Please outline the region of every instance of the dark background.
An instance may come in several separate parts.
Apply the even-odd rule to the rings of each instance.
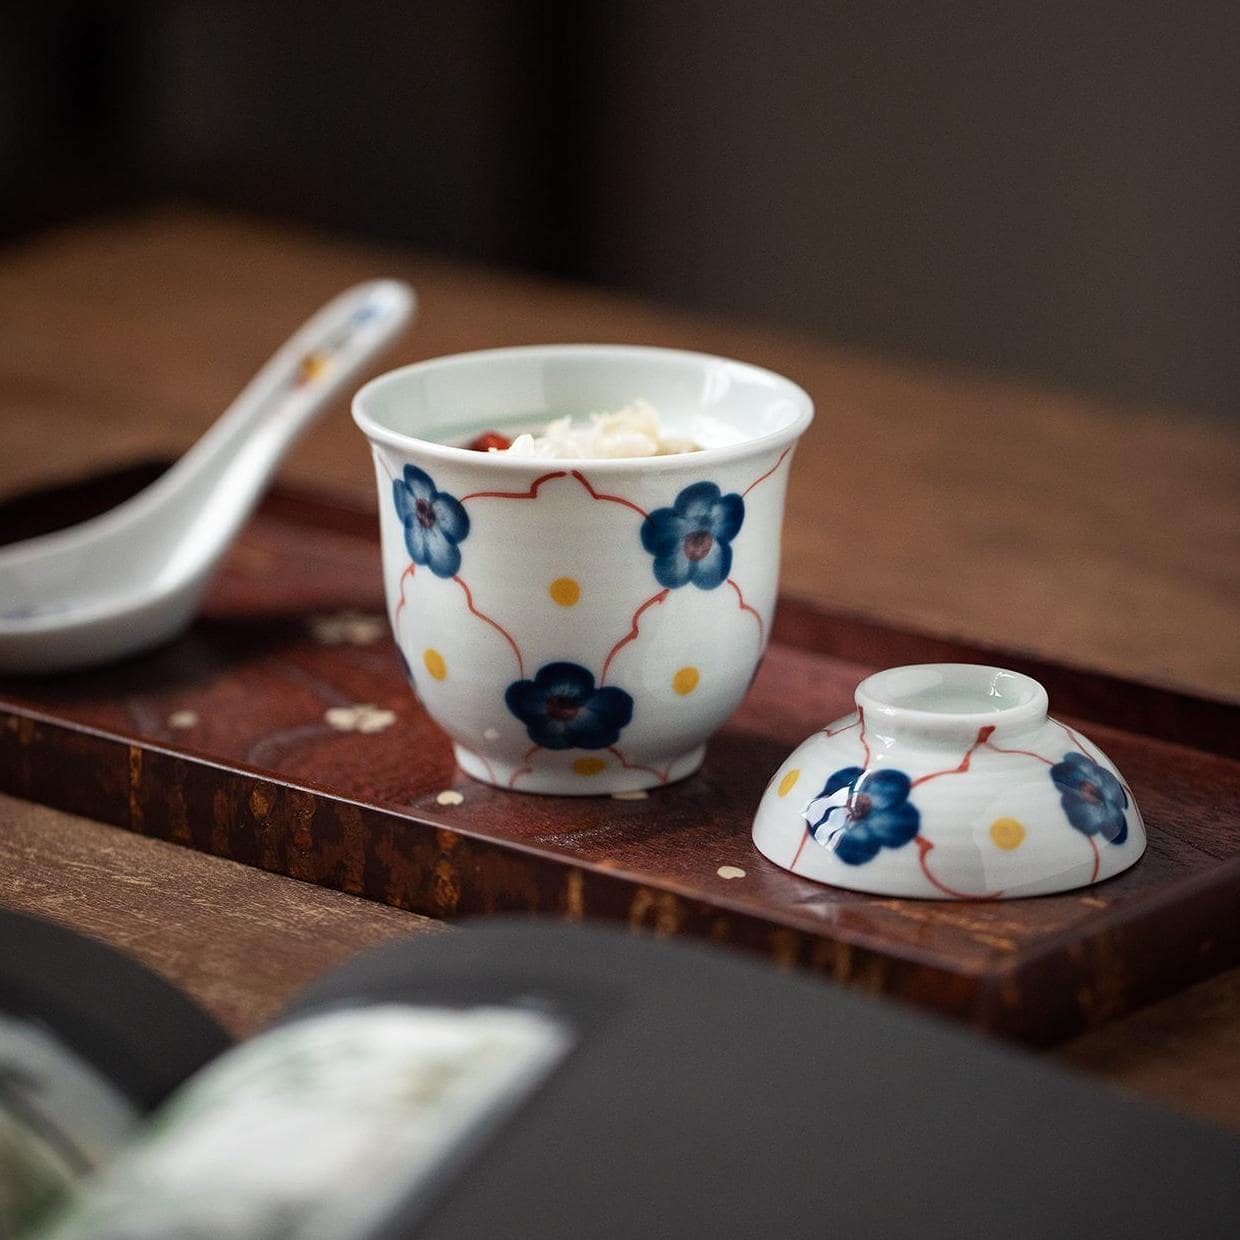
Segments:
[[[791,326],[827,340],[1226,416],[1240,415],[1240,5],[1224,0],[1195,3],[814,3],[810,0],[508,4],[218,0],[119,3],[0,3],[0,235],[12,239],[49,224],[169,199],[220,205],[462,257],[627,288],[683,306]]]

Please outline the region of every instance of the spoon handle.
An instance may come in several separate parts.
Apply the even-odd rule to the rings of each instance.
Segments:
[[[258,434],[264,451],[274,451],[277,458],[323,409],[353,381],[367,365],[410,321],[416,302],[412,288],[401,282],[384,278],[352,287],[322,307],[277,350],[217,421],[170,472],[184,485],[187,475],[214,471],[211,467],[238,452],[242,439]]]
[[[384,279],[360,285],[341,294],[312,316],[273,356],[202,438],[151,487],[100,521],[140,524],[175,512],[156,585],[166,587],[199,574],[218,558],[246,519],[290,445],[333,400],[355,382],[361,372],[409,321],[416,301],[412,288],[400,282]]]
[[[112,510],[79,525],[0,549],[0,670],[33,671],[84,666],[134,652],[174,635],[190,621],[214,568],[245,521],[290,445],[312,420],[354,381],[411,318],[415,302],[413,290],[398,281],[378,280],[351,289],[327,304],[283,345],[200,440],[152,485]]]
[[[82,565],[106,539],[126,540],[137,567],[157,566],[161,584],[193,574],[219,557],[252,508],[292,441],[364,370],[411,319],[417,302],[412,288],[397,280],[381,279],[354,286],[323,306],[274,354],[206,433],[154,483],[116,508],[78,525],[0,549],[0,571],[25,572],[36,595],[69,590],[81,575]]]

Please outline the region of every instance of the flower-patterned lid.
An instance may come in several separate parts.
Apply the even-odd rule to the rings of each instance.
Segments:
[[[856,710],[812,735],[787,758],[768,784],[753,825],[754,845],[773,863],[818,882],[890,896],[995,900],[1085,887],[1117,874],[1137,862],[1145,847],[1145,829],[1130,788],[1106,755],[1076,730],[1048,716],[1045,689],[1030,677],[1003,669],[963,664],[934,664],[887,669],[864,680],[856,690]]]

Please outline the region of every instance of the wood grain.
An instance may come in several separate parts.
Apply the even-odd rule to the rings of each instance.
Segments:
[[[391,362],[501,344],[587,339],[678,345],[729,353],[783,370],[809,388],[820,414],[794,468],[785,549],[784,588],[857,613],[985,643],[1000,641],[1049,657],[1206,693],[1240,697],[1240,499],[1237,432],[1220,425],[904,365],[741,324],[690,318],[609,294],[353,245],[216,214],[165,211],[55,232],[6,249],[0,262],[0,396],[0,493],[183,449],[218,413],[299,319],[351,280],[387,273],[411,277],[422,295],[422,319]],[[261,967],[227,970],[208,987],[195,982],[196,958],[162,889],[163,854],[264,885],[251,890],[336,903],[368,919],[412,917],[42,809],[22,865],[41,867],[48,899],[67,923],[124,939],[131,916],[150,928],[134,951],[192,989],[238,1030],[254,1025],[298,975],[298,940],[266,931],[261,902],[236,898],[232,878],[217,890],[218,915],[199,921],[200,937],[226,939],[235,958]],[[1094,1031],[1062,1051],[1073,1063],[1179,1105],[1240,1123],[1240,971],[1233,971]],[[372,504],[367,457],[343,407],[315,427],[289,462],[285,476],[346,490]],[[129,851],[116,884],[99,868],[61,870],[56,823],[91,852],[98,839]],[[23,868],[0,871],[3,898],[22,907]],[[112,890],[127,896],[126,915],[96,914]],[[360,948],[370,931],[355,925],[347,935]],[[164,935],[175,950],[160,966]]]
[[[252,1032],[276,1014],[298,988],[363,949],[401,936],[442,931],[441,923],[153,839],[0,795],[0,901],[7,907],[42,916],[122,949],[189,993],[238,1036]]]
[[[818,405],[818,419],[802,443],[791,477],[783,574],[784,591],[906,627],[999,644],[1141,680],[1240,698],[1240,644],[1225,637],[1240,630],[1240,433],[1218,423],[918,368],[747,325],[692,318],[609,293],[359,246],[222,215],[164,211],[105,224],[67,229],[10,249],[0,267],[0,389],[7,415],[0,424],[0,490],[73,477],[107,464],[179,452],[203,430],[297,322],[344,285],[379,273],[405,276],[422,296],[419,322],[388,360],[394,364],[472,348],[565,340],[655,343],[725,353],[778,369],[806,386]],[[343,407],[311,431],[288,464],[286,477],[372,494],[369,455]]]
[[[192,630],[179,641],[139,659],[70,676],[8,680],[0,688],[0,789],[259,867],[438,917],[509,911],[621,920],[632,927],[726,942],[1028,1042],[1051,1043],[1240,959],[1240,926],[1230,914],[1240,893],[1240,761],[1226,756],[1238,711],[1186,698],[1166,698],[1179,729],[1171,742],[1115,725],[1144,717],[1141,689],[1054,670],[1057,715],[1086,730],[1121,766],[1142,808],[1151,839],[1145,859],[1121,878],[1085,892],[1014,902],[945,903],[873,898],[812,884],[756,857],[748,841],[752,812],[772,771],[804,736],[850,709],[854,685],[874,667],[916,661],[922,645],[897,630],[850,625],[805,605],[786,605],[758,676],[740,710],[711,743],[703,771],[640,802],[527,796],[474,783],[456,772],[450,746],[404,683],[384,621],[374,517],[278,492],[269,497],[233,548]],[[321,641],[314,621],[341,608],[372,614],[372,630],[365,644]],[[378,732],[339,731],[328,712],[359,702],[390,712],[391,725]],[[1024,672],[1021,659],[1003,651],[996,660]],[[740,882],[719,875],[721,864],[745,871]],[[440,805],[436,794],[451,787],[460,803]],[[968,654],[948,647],[939,656],[957,661]]]
[[[1059,1048],[1055,1057],[1069,1066],[1220,1124],[1240,1128],[1240,967],[1092,1031]]]
[[[127,952],[193,995],[237,1037],[255,1032],[305,985],[358,952],[396,937],[438,932],[443,923],[323,889],[0,795],[0,904],[51,919]],[[1217,1123],[1240,1127],[1240,971],[1239,967],[1064,1044],[1053,1057],[1072,1068]]]

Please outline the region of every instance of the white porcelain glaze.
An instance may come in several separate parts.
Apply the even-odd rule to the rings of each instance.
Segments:
[[[754,822],[753,839],[760,853],[787,870],[831,885],[890,896],[965,899],[1010,898],[1083,888],[1122,872],[1141,858],[1146,842],[1144,825],[1130,790],[1105,754],[1076,730],[1048,717],[1045,689],[1029,677],[1003,669],[965,664],[931,664],[887,669],[864,680],[856,690],[856,711],[812,735],[788,757],[767,786]]]
[[[131,500],[93,520],[0,550],[0,671],[22,673],[66,670],[119,658],[171,639],[190,623],[217,564],[253,508],[277,465],[297,438],[407,324],[415,307],[413,291],[398,281],[378,280],[348,290],[322,308],[282,346],[212,427],[169,471]]]
[[[376,379],[357,395],[353,416],[372,442],[380,499],[383,569],[393,630],[412,684],[431,715],[452,737],[460,766],[475,778],[518,790],[579,795],[634,790],[683,778],[700,766],[706,741],[740,703],[765,646],[776,594],[784,493],[794,443],[812,418],[811,401],[801,389],[775,374],[726,359],[671,350],[609,346],[551,346],[490,351],[429,361]],[[643,459],[535,461],[457,447],[486,429],[515,433],[559,416],[621,407],[639,396],[653,402],[672,432],[711,446],[696,453]]]

